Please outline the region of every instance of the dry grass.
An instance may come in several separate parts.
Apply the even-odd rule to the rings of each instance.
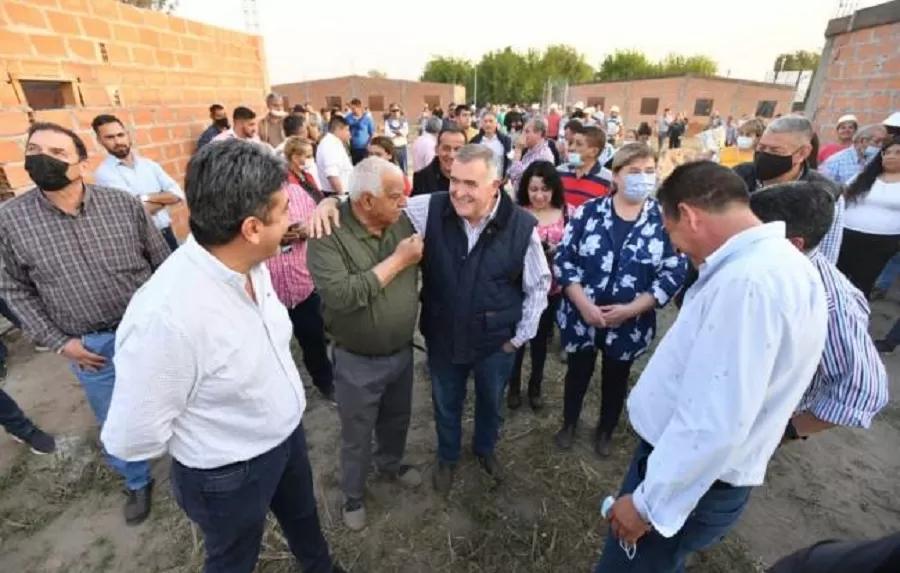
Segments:
[[[632,453],[634,438],[629,429],[621,429],[615,439],[613,457],[602,461],[591,452],[587,437],[598,413],[599,384],[593,384],[587,400],[579,443],[572,452],[560,453],[551,440],[559,425],[564,368],[552,354],[545,373],[546,409],[537,416],[526,407],[507,417],[498,453],[506,468],[506,481],[497,488],[482,474],[465,448],[454,490],[447,500],[434,495],[428,482],[418,492],[406,492],[373,476],[368,491],[369,528],[357,535],[342,529],[335,447],[338,429],[335,416],[318,403],[308,415],[306,427],[312,445],[317,439],[326,446],[310,447],[321,519],[334,553],[348,571],[374,573],[539,573],[589,571],[602,547],[605,530],[597,509],[603,496],[615,493]],[[35,534],[76,501],[104,490],[114,501],[119,484],[94,451],[34,470],[43,461],[25,455],[0,482],[0,536],[9,542]],[[201,573],[203,555],[202,538],[170,498],[167,478],[160,478],[149,531],[143,537],[155,539],[153,553],[141,556],[142,570],[170,573]],[[429,479],[434,440],[428,383],[421,364],[416,384],[417,399],[409,445],[410,457],[422,466]],[[731,540],[703,557],[689,570],[695,573],[756,573],[760,570],[737,541]],[[262,573],[285,573],[299,570],[276,523],[270,519],[263,543],[258,571]],[[102,553],[93,566],[70,564],[65,571],[112,571],[115,548],[100,540],[95,541]],[[472,431],[471,399],[464,420],[464,432]]]

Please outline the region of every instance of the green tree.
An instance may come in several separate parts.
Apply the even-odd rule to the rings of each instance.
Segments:
[[[427,62],[419,81],[465,85],[467,97],[471,97],[474,90],[474,65],[468,60],[450,57],[436,56]]]
[[[817,70],[819,63],[821,54],[815,52],[803,50],[799,50],[792,53],[784,53],[779,55],[776,59],[773,66],[773,71],[796,71]]]
[[[382,71],[375,69],[370,69],[367,73],[367,77],[374,78],[383,79],[388,77],[386,73]]]
[[[718,65],[712,58],[702,55],[695,55],[687,56],[676,54],[670,54],[658,63],[659,72],[665,74],[678,74],[689,73],[708,76],[715,75],[718,71]]]
[[[170,14],[178,5],[178,0],[119,0],[120,2],[140,8],[162,11]]]
[[[510,102],[526,100],[531,101],[535,90],[535,66],[538,60],[533,53],[522,54],[515,51],[509,46],[501,50],[490,52],[484,55],[476,68],[478,75],[478,90],[477,97],[479,102]],[[467,98],[473,99],[475,94],[467,89]]]
[[[650,60],[643,52],[636,50],[617,50],[612,54],[606,56],[602,62],[599,69],[595,75],[595,79],[601,81],[632,79],[656,75],[660,73],[659,65]]]

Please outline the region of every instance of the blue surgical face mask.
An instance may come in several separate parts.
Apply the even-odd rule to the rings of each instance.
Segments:
[[[574,167],[579,167],[583,165],[583,160],[580,153],[574,152],[569,152],[568,155],[569,163]]]
[[[864,154],[864,159],[869,160],[876,156],[881,150],[881,148],[877,146],[869,146],[865,149]]]
[[[624,185],[622,191],[625,198],[636,202],[645,200],[652,192],[656,186],[657,176],[655,173],[639,173],[635,174],[628,174],[623,177]]]

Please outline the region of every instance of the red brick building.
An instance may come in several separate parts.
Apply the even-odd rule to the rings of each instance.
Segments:
[[[829,21],[825,32],[826,42],[818,69],[812,82],[806,106],[807,114],[816,124],[825,139],[831,138],[836,120],[842,115],[850,113],[856,115],[861,124],[880,123],[891,113],[900,110],[900,0],[895,0],[857,11],[851,15]]]
[[[0,9],[0,190],[26,190],[31,184],[23,166],[24,135],[31,121],[51,121],[72,128],[84,139],[91,153],[91,162],[95,167],[104,155],[89,126],[94,116],[108,112],[120,118],[131,132],[141,154],[160,163],[175,178],[180,181],[196,140],[209,123],[208,107],[216,101],[229,109],[244,104],[262,111],[266,89],[266,63],[261,38],[126,5],[114,0],[1,0]],[[183,211],[176,219],[176,226],[185,224]]]
[[[673,113],[684,112],[690,121],[689,133],[694,133],[705,127],[711,114],[717,110],[723,118],[745,114],[772,117],[776,114],[790,113],[794,91],[792,87],[746,80],[685,74],[678,76],[572,85],[568,90],[567,103],[582,102],[587,106],[602,107],[608,111],[612,105],[617,105],[629,128],[637,128],[641,122],[647,121],[655,130],[654,120],[669,107]]]
[[[352,98],[357,98],[375,114],[386,111],[391,102],[399,104],[409,117],[416,117],[426,103],[433,109],[439,107],[446,109],[452,103],[464,103],[466,99],[465,87],[459,85],[356,76],[343,77],[275,85],[272,89],[287,100],[290,105],[309,102],[317,109],[324,107],[344,107]]]

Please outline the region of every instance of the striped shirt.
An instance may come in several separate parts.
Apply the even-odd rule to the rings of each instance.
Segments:
[[[290,251],[280,253],[266,261],[274,290],[282,303],[290,310],[307,299],[316,290],[307,265],[307,241],[292,244]],[[315,211],[316,204],[307,191],[297,184],[287,184],[286,190],[289,197],[288,207],[291,224],[299,222],[305,225],[311,213]]]
[[[609,194],[613,177],[611,172],[598,161],[589,172],[580,177],[576,173],[575,168],[568,164],[559,165],[558,170],[564,189],[566,203],[574,208],[579,207],[588,200],[599,197],[603,197]]]
[[[827,336],[822,358],[797,411],[807,411],[823,421],[842,426],[869,428],[873,417],[888,403],[888,377],[883,363],[868,332],[870,309],[864,296],[842,273],[817,250],[809,257],[822,279],[828,302],[828,319]]]

